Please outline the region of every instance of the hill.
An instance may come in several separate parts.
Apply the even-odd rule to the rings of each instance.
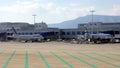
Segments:
[[[48,24],[49,27],[53,27],[62,28],[77,28],[78,24],[82,23],[86,23],[91,22],[92,18],[91,20],[92,16],[90,15],[86,15],[88,16],[81,17],[75,18],[77,19],[65,21],[57,24]],[[113,22],[120,22],[120,16],[113,16],[99,15],[94,15],[93,18],[94,22],[100,22],[107,23],[110,22],[108,23]]]

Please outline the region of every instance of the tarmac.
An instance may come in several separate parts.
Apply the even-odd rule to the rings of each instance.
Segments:
[[[62,42],[58,42],[53,41],[49,42],[35,43],[30,43],[12,42],[0,42],[0,68],[120,68],[120,43],[110,44],[112,43],[104,44],[74,44]]]

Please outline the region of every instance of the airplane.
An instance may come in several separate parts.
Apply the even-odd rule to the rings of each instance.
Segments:
[[[13,26],[12,29],[14,32],[12,36],[8,36],[8,38],[12,38],[16,40],[27,42],[29,41],[34,42],[40,42],[45,38],[43,36],[39,34],[27,35],[19,35]]]
[[[83,42],[87,41],[97,43],[106,43],[111,42],[111,41],[113,38],[111,34],[99,33],[94,34],[96,33],[90,33],[86,27],[85,28],[85,34],[83,35],[78,35],[77,38],[79,41],[79,42]]]
[[[111,40],[113,39],[112,35],[108,34],[100,33],[96,34],[91,34],[90,36],[91,40],[95,43],[108,43],[113,42]]]

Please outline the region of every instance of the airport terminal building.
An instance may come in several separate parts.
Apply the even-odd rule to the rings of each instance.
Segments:
[[[2,39],[6,39],[6,36],[11,35],[14,33],[12,29],[13,26],[17,32],[17,34],[22,35],[29,35],[36,34],[40,34],[44,36],[44,38],[55,39],[60,39],[58,38],[65,39],[72,39],[77,37],[77,35],[84,35],[86,32],[91,33],[102,33],[100,32],[104,33],[108,33],[112,35],[116,34],[120,34],[120,22],[106,23],[99,22],[91,23],[86,23],[78,24],[78,28],[74,29],[70,28],[72,29],[63,29],[53,28],[49,28],[45,22],[38,23],[32,24],[27,23],[23,22],[12,22],[14,23],[10,22],[1,22],[0,25],[0,40]]]
[[[18,35],[26,35],[41,34],[43,36],[45,37],[43,38],[56,39],[59,37],[59,29],[57,28],[48,28],[47,24],[44,22],[32,24],[26,23],[21,22],[23,23],[19,22],[13,22],[15,23],[10,22],[3,22],[1,23],[0,24],[0,35],[1,37],[0,38],[5,39],[6,36],[9,36],[14,34],[14,30],[13,32],[12,27],[14,27]]]
[[[96,22],[94,23],[90,23],[82,24],[78,24],[78,29],[87,29],[90,33],[90,31],[93,32],[97,32],[110,31],[120,31],[120,22],[116,22],[115,24],[115,22],[111,23],[104,23],[100,22]]]
[[[118,34],[120,35],[120,22],[106,23],[98,22],[94,22],[96,23],[84,23],[78,24],[78,28],[74,29],[61,29],[61,36],[63,39],[67,39],[76,38],[78,34],[79,35],[83,35],[87,32],[88,33],[95,33],[93,34],[100,33],[105,33],[113,35]]]

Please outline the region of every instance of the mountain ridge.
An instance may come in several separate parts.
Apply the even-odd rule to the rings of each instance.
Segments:
[[[49,27],[64,28],[77,28],[78,24],[83,23],[88,23],[92,21],[92,16],[90,15],[85,15],[87,16],[79,17],[77,18],[72,20],[64,21],[60,23],[54,24],[48,24]],[[93,22],[100,22],[107,23],[120,22],[120,16],[116,16],[106,15],[94,15],[93,18]]]

